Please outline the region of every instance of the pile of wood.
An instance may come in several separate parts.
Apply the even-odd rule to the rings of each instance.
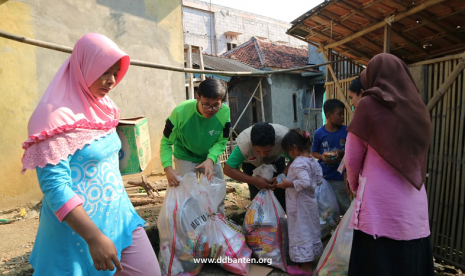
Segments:
[[[168,181],[165,179],[158,181],[153,182],[149,182],[146,176],[141,176],[141,180],[129,180],[125,186],[126,191],[128,195],[133,206],[139,206],[153,203],[155,204],[159,203],[159,204],[163,203],[164,198],[164,194],[160,194],[160,191],[165,191],[168,186]],[[226,193],[231,193],[235,192],[235,188],[226,186]],[[145,193],[139,191],[142,189],[145,190]]]

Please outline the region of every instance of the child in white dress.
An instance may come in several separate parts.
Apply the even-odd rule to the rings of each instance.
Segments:
[[[321,168],[316,159],[311,156],[309,152],[311,144],[309,133],[298,129],[292,129],[284,137],[281,144],[284,151],[288,153],[294,160],[289,168],[287,179],[283,179],[282,182],[277,184],[278,188],[286,189],[286,199],[289,241],[289,251],[291,260],[299,265],[288,266],[288,273],[291,275],[313,275],[311,263],[316,257],[322,254],[323,250],[321,239],[318,209],[318,205],[315,193],[317,186],[321,185],[323,177]]]

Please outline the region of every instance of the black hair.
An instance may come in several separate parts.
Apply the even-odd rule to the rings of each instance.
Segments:
[[[212,78],[207,78],[207,79],[201,82],[198,89],[197,93],[199,97],[203,96],[202,97],[210,99],[224,99],[224,98],[226,94],[226,86],[224,82],[224,81],[218,79]]]
[[[340,108],[344,109],[345,107],[341,100],[335,99],[329,99],[324,102],[323,108],[325,116],[326,116],[326,114],[334,112],[336,109]]]
[[[261,122],[263,123],[258,123],[253,126],[251,130],[250,138],[253,146],[267,146],[269,145],[274,146],[275,142],[275,131],[272,125],[267,122]]]
[[[360,77],[358,77],[352,81],[348,88],[350,90],[354,92],[359,96],[361,92],[361,90],[364,90]]]
[[[283,138],[281,142],[281,146],[282,148],[285,152],[289,152],[294,145],[296,146],[299,151],[309,151],[312,143],[310,135],[305,131],[300,130],[302,129],[297,128],[295,129],[291,129]]]

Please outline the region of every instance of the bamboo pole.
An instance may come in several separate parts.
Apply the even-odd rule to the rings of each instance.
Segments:
[[[336,42],[324,46],[324,49],[333,48],[340,46],[354,39],[362,36],[373,31],[383,27],[387,24],[387,20],[383,20],[366,28],[350,36]],[[404,18],[417,13],[431,6],[446,1],[444,0],[427,0],[404,12],[399,13],[390,17],[392,23],[400,20]]]
[[[439,235],[438,244],[441,250],[440,250],[439,254],[444,257],[443,253],[444,239],[445,234],[443,227],[444,223],[445,203],[445,192],[446,188],[445,181],[445,170],[444,153],[445,141],[444,134],[447,133],[447,99],[448,95],[445,98],[441,99],[442,104],[441,117],[441,132],[442,134],[440,138],[439,157],[438,159],[440,170],[438,181],[439,186],[441,187],[439,197],[439,218],[437,228],[437,232]],[[441,67],[444,73],[447,69],[446,62],[443,62]],[[443,72],[440,75],[440,83],[444,83],[445,75],[443,78]]]
[[[337,61],[323,63],[319,64],[293,68],[289,69],[276,70],[272,71],[260,72],[241,72],[219,71],[204,70],[194,69],[190,69],[179,67],[164,65],[142,61],[135,60],[131,60],[131,65],[136,66],[156,69],[172,71],[186,73],[192,73],[207,74],[227,76],[267,76],[272,74],[289,72],[298,71],[305,69],[320,67],[326,65],[331,64]],[[0,30],[0,37],[31,45],[67,53],[72,53],[73,48],[51,43],[34,39],[24,37]],[[342,60],[350,60],[350,58],[346,58]]]
[[[444,153],[444,178],[445,180],[443,184],[445,187],[444,205],[443,226],[443,242],[445,250],[443,251],[444,257],[449,258],[447,249],[450,248],[451,236],[450,226],[452,211],[451,207],[453,202],[451,200],[452,183],[451,172],[453,148],[454,129],[455,115],[452,111],[452,107],[456,104],[453,98],[454,94],[453,88],[455,88],[455,80],[451,87],[449,87],[444,103],[446,106],[446,131],[443,136],[445,146]],[[447,69],[445,76],[451,74],[453,66],[454,61],[446,61]]]
[[[437,250],[437,244],[438,234],[437,227],[439,214],[438,216],[439,197],[441,185],[438,182],[439,175],[440,171],[438,167],[438,157],[439,151],[440,137],[441,129],[440,131],[441,122],[439,118],[438,118],[441,111],[441,106],[439,105],[434,107],[433,115],[433,119],[435,131],[434,147],[433,162],[433,169],[434,173],[432,176],[432,183],[434,187],[433,215],[431,221],[431,231],[432,233],[431,238],[433,246],[433,251],[436,252]],[[433,91],[438,87],[440,64],[442,63],[434,64],[433,77]]]
[[[254,97],[254,96],[258,89],[261,81],[261,78],[259,82],[257,85],[257,86],[254,91],[248,102],[244,108],[241,114],[238,118],[234,126],[233,125],[233,130],[235,129],[238,123],[242,117],[250,103]]]
[[[262,117],[262,121],[265,122],[264,104],[263,98],[262,87],[262,79],[260,79],[259,86],[260,97],[261,109]]]
[[[464,164],[465,158],[464,132],[465,124],[465,97],[462,92],[461,112],[460,123],[460,131],[459,129],[460,134],[459,153],[461,154],[460,158],[461,170],[461,189],[459,215],[459,224],[458,224],[462,231],[458,233],[459,237],[458,244],[459,248],[462,248],[462,259],[457,258],[459,263],[464,264],[465,262],[465,253],[463,250],[465,247],[465,216],[464,212],[465,208],[465,188],[463,183],[465,183],[465,162]],[[462,90],[465,89],[465,74],[462,74]],[[460,239],[462,239],[462,244],[460,247]]]
[[[383,49],[383,53],[390,53],[391,35],[391,26],[390,24],[386,24],[384,27],[384,38]]]
[[[464,54],[461,59],[460,61],[455,68],[444,82],[439,88],[436,92],[432,99],[428,102],[427,107],[430,112],[432,108],[450,87],[457,77],[463,70],[465,67],[465,54]]]
[[[432,178],[436,173],[433,167],[434,156],[435,140],[435,133],[436,113],[437,109],[435,107],[431,112],[432,127],[431,138],[431,143],[428,156],[428,167],[427,165],[429,175],[426,180],[427,184],[427,191],[429,206],[428,211],[429,209],[429,217],[432,222],[434,197],[432,192],[435,187]],[[432,96],[434,90],[433,75],[434,65],[427,65],[428,75],[428,82],[427,93],[426,97],[428,101]]]
[[[460,74],[457,79],[457,81],[453,83],[453,88],[454,102],[456,98],[456,102],[454,105],[454,115],[456,119],[453,128],[455,130],[455,134],[454,143],[452,151],[455,155],[453,159],[453,172],[452,170],[453,179],[452,183],[454,188],[452,191],[453,196],[452,200],[453,204],[452,209],[453,211],[451,221],[451,244],[449,254],[454,261],[457,261],[458,251],[459,248],[456,242],[459,238],[456,234],[457,223],[458,217],[458,212],[459,206],[458,206],[460,187],[461,184],[459,180],[460,178],[459,174],[458,174],[460,166],[460,159],[461,151],[459,151],[459,137],[460,127],[461,119],[460,121],[461,111],[460,109],[461,105],[461,79],[463,74]]]
[[[337,87],[337,92],[339,93],[339,97],[342,98],[342,101],[347,109],[350,116],[351,118],[353,115],[353,113],[345,97],[338,80],[333,69],[331,65],[327,65],[327,67],[329,70],[332,76]],[[329,61],[327,56],[325,52],[322,47],[321,43],[319,43],[319,46],[322,54],[324,58],[327,62]]]
[[[424,65],[428,65],[443,61],[458,59],[463,57],[463,54],[455,54],[457,55],[452,55],[444,57],[433,59],[428,60],[415,63],[408,65],[408,67],[412,67]]]

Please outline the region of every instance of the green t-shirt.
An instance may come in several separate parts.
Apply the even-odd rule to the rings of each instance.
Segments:
[[[224,103],[221,109],[211,118],[207,119],[198,112],[196,106],[198,100],[186,100],[177,106],[166,121],[165,127],[160,147],[160,157],[164,168],[172,165],[172,155],[179,159],[199,163],[204,162],[208,157],[212,160],[214,164],[218,161],[218,156],[224,152],[229,135],[230,123],[230,108]],[[172,147],[174,144],[174,153]]]

